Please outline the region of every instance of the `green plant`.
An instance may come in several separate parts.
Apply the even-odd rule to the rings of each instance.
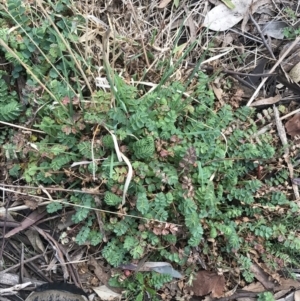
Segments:
[[[109,284],[112,286],[122,287],[126,288],[126,298],[130,300],[135,300],[140,301],[144,300],[144,296],[150,296],[152,300],[159,300],[157,294],[157,290],[163,287],[164,284],[171,281],[173,279],[170,275],[151,272],[146,273],[137,272],[133,276],[121,280],[121,278],[118,274],[114,278],[110,279]]]
[[[295,39],[300,33],[300,29],[294,27],[296,26],[292,26],[286,27],[282,30],[285,37],[285,38],[290,39]],[[288,7],[287,7],[283,10],[289,22],[294,23],[297,21],[297,16],[295,12],[292,8]]]
[[[274,295],[270,292],[264,292],[259,294],[258,293],[258,297],[257,300],[260,301],[271,301],[275,300]]]
[[[290,7],[285,7],[284,10],[283,10],[287,17],[293,21],[296,21],[297,20],[297,16],[294,10]]]
[[[295,29],[292,27],[285,27],[283,30],[284,37],[288,39],[294,39],[300,35],[300,29]]]
[[[270,117],[269,113],[257,123],[258,116],[252,108],[242,107],[235,110],[228,105],[217,104],[210,86],[211,77],[196,69],[186,83],[168,79],[177,65],[188,55],[187,50],[174,66],[171,59],[157,63],[162,78],[155,90],[147,91],[147,87],[130,85],[106,65],[106,74],[111,86],[107,91],[90,89],[84,70],[94,71],[91,60],[79,54],[80,44],[79,39],[86,20],[67,9],[72,4],[66,0],[61,0],[54,4],[44,3],[36,10],[25,2],[9,0],[1,6],[2,28],[0,32],[0,51],[12,67],[11,78],[27,78],[22,96],[28,110],[11,90],[12,82],[5,80],[0,81],[0,94],[4,109],[0,113],[0,121],[23,121],[35,112],[34,120],[29,125],[40,132],[26,136],[29,143],[21,143],[13,131],[0,134],[5,156],[12,166],[8,172],[13,179],[21,177],[25,184],[62,187],[57,196],[58,201],[53,201],[46,207],[50,214],[69,206],[74,206],[75,210],[72,220],[76,224],[70,233],[78,244],[101,245],[102,256],[113,267],[150,255],[152,261],[169,261],[181,269],[194,270],[192,253],[195,247],[200,247],[211,269],[228,266],[228,261],[240,267],[246,283],[253,280],[251,254],[259,254],[261,261],[273,272],[286,264],[296,264],[300,248],[298,206],[281,189],[289,178],[289,173],[281,167],[272,168],[272,161],[284,154],[270,133],[257,135],[259,125]],[[128,289],[128,296],[141,300],[147,291],[155,298],[154,288],[158,291],[171,276],[152,273],[136,273],[134,280],[126,279],[122,285]],[[263,178],[259,174],[261,167],[265,167]],[[13,31],[8,35],[11,24],[15,26]],[[81,81],[87,88],[82,91]],[[127,196],[123,204],[124,189]],[[1,80],[7,75],[1,72]],[[181,51],[177,47],[173,54]],[[105,242],[104,235],[110,238]],[[99,230],[99,221],[103,224]]]

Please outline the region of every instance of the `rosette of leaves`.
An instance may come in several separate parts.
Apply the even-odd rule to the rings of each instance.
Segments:
[[[153,156],[155,149],[154,139],[150,136],[147,137],[142,139],[141,139],[133,143],[132,148],[134,152],[134,155],[139,159],[147,159],[153,157]]]

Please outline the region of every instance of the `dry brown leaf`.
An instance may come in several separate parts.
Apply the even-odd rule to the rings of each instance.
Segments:
[[[258,298],[248,297],[239,297],[241,298],[236,298],[237,301],[256,301],[257,299]]]
[[[25,205],[28,206],[29,209],[34,210],[38,207],[39,202],[35,201],[37,200],[32,199],[28,199],[24,201]]]
[[[56,271],[56,267],[57,269],[56,265],[58,261],[56,258],[53,258],[48,265],[46,269],[46,271]]]
[[[13,229],[7,233],[5,234],[5,238],[8,238],[28,228],[44,217],[47,213],[45,209],[43,211],[39,212],[39,210],[35,210],[21,222],[20,226]]]
[[[249,17],[249,12],[246,12],[243,19],[241,26],[241,29],[243,33],[246,31],[246,27],[248,23],[250,16]]]
[[[287,297],[291,294],[287,295],[291,290],[291,289],[287,290],[283,290],[276,293],[274,295],[275,300],[276,300],[280,301],[283,297],[284,299],[285,300],[281,300],[281,301],[285,301],[292,300],[294,299],[288,299]],[[292,292],[292,296],[291,297],[293,298],[294,292]]]
[[[267,273],[263,271],[264,270],[257,265],[255,263],[251,265],[250,269],[253,273],[256,279],[261,282],[266,289],[273,289],[275,285],[274,282],[270,281]]]
[[[205,301],[212,301],[212,297],[208,296],[207,296],[202,300]]]
[[[218,87],[213,83],[212,85],[211,83],[211,86],[215,95],[222,105],[224,105],[223,96],[223,89],[222,89]]]
[[[172,0],[162,0],[158,6],[158,8],[160,8],[161,9],[166,7],[171,1]]]
[[[297,290],[294,294],[294,301],[300,301],[300,290]]]
[[[289,75],[292,80],[296,83],[298,83],[300,80],[300,62],[299,62],[289,71]]]
[[[17,223],[13,217],[11,213],[12,212],[6,211],[7,210],[3,207],[0,207],[0,220],[4,220],[2,221],[6,220],[6,222],[10,221],[11,222],[15,222]],[[20,224],[19,222],[18,224]]]
[[[185,285],[183,281],[184,280],[179,280],[177,284],[179,289],[182,290],[183,290],[183,289]]]
[[[282,279],[281,281],[281,285],[274,288],[274,291],[277,292],[283,290],[287,290],[293,288],[297,290],[298,289],[300,289],[300,282],[296,280],[290,279]]]
[[[64,279],[68,279],[70,275],[69,274],[66,262],[65,261],[63,250],[61,245],[49,234],[40,228],[36,226],[32,226],[33,229],[35,230],[49,242],[52,247],[56,252],[56,257],[59,261],[61,265],[63,272]]]
[[[294,46],[289,56],[283,61],[281,65],[283,70],[286,72],[288,72],[299,62],[300,56],[300,43],[298,43],[298,44]],[[279,57],[281,57],[289,47],[293,43],[289,43],[284,46],[279,55]]]
[[[222,46],[220,47],[228,47],[226,46],[231,45],[234,40],[234,35],[231,33],[226,33],[223,39]]]
[[[223,275],[219,275],[213,272],[202,270],[197,273],[196,277],[193,282],[192,286],[189,287],[192,292],[193,292],[195,296],[204,296],[210,293],[211,293],[211,297],[216,298],[222,297],[224,293],[225,283],[225,279]]]
[[[243,290],[254,292],[260,293],[258,292],[264,292],[265,290],[264,286],[259,282],[254,282],[250,284],[244,287],[243,286]]]
[[[286,130],[288,134],[294,138],[294,136],[299,135],[300,133],[300,113],[296,113],[285,125]]]
[[[251,14],[253,15],[260,7],[261,6],[268,4],[270,4],[273,2],[270,0],[254,0],[251,5]]]
[[[268,275],[269,275],[269,279],[272,279],[273,283],[281,284],[281,279],[280,275],[276,272],[275,272],[268,267],[265,263],[260,262],[260,261],[257,256],[257,258],[252,258],[254,259],[256,264]],[[256,245],[256,250],[257,250],[261,252],[265,249],[262,246],[262,242],[260,242],[260,243]],[[278,209],[276,205],[275,211],[276,210],[277,212],[279,208]]]
[[[274,104],[280,101],[282,97],[281,96],[279,93],[278,95],[275,95],[277,96],[261,99],[257,101],[252,103],[251,106],[256,106],[267,105]]]
[[[104,285],[101,286],[93,288],[94,292],[99,296],[101,300],[121,300],[122,296],[122,294],[117,293],[111,290],[111,289]]]
[[[89,259],[89,260],[88,264],[94,267],[94,273],[99,280],[104,284],[107,285],[110,277],[111,276],[107,274],[103,268],[92,255]]]
[[[34,230],[28,229],[30,230],[25,231],[25,235],[26,235],[35,251],[43,253],[45,252],[45,248],[38,232]]]
[[[191,14],[186,6],[184,4],[184,9],[186,13],[186,14],[188,17],[186,21],[186,25],[189,27],[190,31],[190,42],[193,43],[196,39],[197,35],[197,31],[196,27],[194,23],[194,21]]]
[[[239,285],[238,283],[234,288],[230,290],[225,293],[224,292],[224,297],[231,297],[236,291]]]

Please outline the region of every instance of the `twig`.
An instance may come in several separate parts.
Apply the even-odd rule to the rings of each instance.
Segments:
[[[231,76],[247,87],[250,89],[254,90],[255,88],[255,86],[253,86],[245,80],[240,77],[237,75],[231,75]]]
[[[19,282],[22,283],[24,282],[23,277],[24,279],[23,275],[24,277],[24,245],[22,241],[21,243],[21,253],[19,274]]]
[[[8,272],[13,270],[19,267],[21,263],[18,263],[0,272],[0,278],[2,278],[4,274],[8,273]],[[40,254],[30,258],[23,261],[23,264],[26,264],[35,260],[45,255],[41,254]],[[48,254],[49,254],[53,251],[49,251],[47,252],[45,253]]]
[[[136,13],[132,4],[131,1],[128,1],[129,5],[130,3],[131,8],[136,24],[137,27],[140,33],[142,46],[143,47],[143,51],[146,63],[148,68],[149,68],[150,64],[148,58],[145,45],[143,40],[143,36],[144,36],[138,22],[138,19]]]
[[[266,40],[265,41],[264,35],[261,30],[259,25],[255,20],[253,17],[253,16],[250,12],[249,15],[251,19],[251,20],[254,24],[256,26],[257,30],[258,31],[263,42],[263,43],[274,60],[276,59],[274,54],[270,46]]]
[[[238,34],[243,36],[243,37],[254,41],[258,43],[262,43],[263,42],[256,37],[250,34],[237,29],[232,28],[228,30]]]
[[[201,66],[201,70],[202,69],[215,72],[215,71],[219,71],[219,72],[228,74],[233,75],[237,75],[251,77],[268,77],[273,76],[278,74],[274,73],[262,73],[250,74],[236,71],[232,70],[224,69],[219,69],[217,70],[210,66]],[[193,63],[188,63],[189,66],[194,66],[197,64]]]
[[[21,224],[19,222],[11,221],[6,221],[8,220],[1,221],[0,219],[0,228],[3,227],[3,229],[6,225],[7,228],[12,228],[17,227]],[[3,256],[2,255],[0,251],[0,256]],[[4,231],[3,231],[4,233],[6,232]],[[0,257],[1,259],[2,257]]]
[[[4,264],[3,259],[3,255],[5,243],[5,239],[4,236],[6,232],[7,221],[8,205],[8,200],[5,207],[5,218],[3,228],[3,236],[0,252],[0,266],[2,270]],[[5,199],[5,194],[3,190],[3,202]]]
[[[218,299],[216,298],[211,300],[216,301],[226,301],[235,300],[239,298],[253,298],[257,297],[258,293],[257,292],[253,292],[241,291],[240,292],[236,292],[236,293],[232,295],[227,297],[223,297]]]
[[[13,295],[17,294],[17,290],[18,291],[25,288],[33,283],[29,282],[25,282],[27,283],[19,284],[18,284],[14,286],[13,287],[0,289],[0,294],[1,296],[6,295]]]
[[[270,129],[273,125],[273,123],[270,123],[266,125],[258,131],[256,135],[258,136],[264,133]],[[292,116],[297,113],[300,112],[300,108],[298,109],[297,109],[281,117],[280,116],[280,120],[282,120],[286,119],[291,116]]]
[[[65,265],[65,262],[62,250],[60,247],[60,246],[56,240],[49,234],[44,231],[40,228],[36,226],[32,226],[32,229],[36,230],[40,235],[44,237],[49,243],[56,252],[55,256],[62,265],[61,266],[63,271],[63,275],[64,279],[68,279],[69,277],[69,272]],[[77,282],[76,284],[78,285]]]
[[[100,195],[100,193],[93,190],[87,191],[73,189],[69,189],[50,187],[43,187],[43,190],[45,192],[44,190],[51,190],[56,191],[69,192],[87,194],[91,194]],[[18,188],[32,190],[32,189],[37,190],[41,189],[41,187],[37,187],[25,185],[25,186],[18,185],[14,185],[1,183],[0,189],[2,189],[2,187],[5,187]],[[50,197],[49,199],[51,199]]]
[[[290,46],[278,60],[275,64],[271,69],[269,73],[267,74],[273,73],[276,69],[281,63],[284,59],[292,50],[296,44],[300,41],[300,37],[297,37],[293,43]],[[267,80],[267,77],[263,79],[250,99],[247,104],[249,107],[254,100],[258,94],[260,90]]]
[[[224,48],[226,49],[230,49],[228,50],[227,51],[214,56],[200,63],[202,64],[199,65],[205,65],[203,64],[209,63],[213,61],[217,60],[222,57],[226,55],[235,49],[232,47],[228,48]]]
[[[56,202],[73,207],[84,208],[109,214],[121,216],[125,216],[148,221],[161,223],[165,224],[170,222],[167,221],[162,221],[160,220],[147,218],[139,216],[132,215],[124,213],[105,210],[97,208],[93,208],[77,204],[74,204],[66,201],[66,199],[56,199],[50,202],[47,198],[34,195],[27,194],[4,188],[0,188],[3,189],[3,190],[19,194],[33,197],[37,198],[41,200],[48,200],[44,202],[37,205],[40,206],[44,206],[54,202]],[[8,211],[17,212],[15,211],[20,211],[26,209],[30,208],[29,207],[25,205],[21,205],[23,206],[18,206],[10,208],[8,208]],[[0,209],[0,214],[5,211],[1,207]],[[182,226],[181,224],[177,224],[173,224],[177,226]]]
[[[291,162],[290,157],[287,138],[284,126],[283,126],[282,122],[279,117],[279,113],[277,108],[274,104],[273,107],[273,109],[275,114],[275,118],[278,134],[280,138],[282,144],[284,148],[284,158],[287,164],[289,171],[291,180],[292,179],[294,178],[294,173],[293,166]],[[297,199],[299,198],[299,194],[298,185],[292,183],[292,185],[294,193],[295,198]]]
[[[3,124],[9,126],[14,127],[28,131],[35,132],[43,134],[45,134],[45,132],[38,130],[36,130],[32,129],[17,125],[1,121],[0,120],[0,124]]]

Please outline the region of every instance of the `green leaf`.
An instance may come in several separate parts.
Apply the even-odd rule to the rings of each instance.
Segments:
[[[144,284],[144,278],[143,273],[139,272],[135,274],[135,277],[137,281],[138,281],[141,286],[145,285]]]
[[[133,257],[133,259],[138,259],[142,258],[142,257],[144,253],[144,248],[142,246],[138,245],[139,246],[135,246],[130,252],[130,253]]]
[[[129,250],[130,250],[135,246],[138,244],[138,239],[137,241],[136,237],[130,236],[126,236],[124,243],[124,249]]]
[[[95,230],[91,230],[89,234],[88,240],[89,240],[91,245],[93,246],[97,246],[101,241],[102,243],[103,238],[103,234]]]
[[[228,8],[233,9],[235,8],[235,6],[232,2],[231,0],[221,0]]]
[[[276,300],[274,296],[271,292],[262,292],[264,293],[259,293],[258,296],[257,301],[274,301]]]
[[[172,281],[173,277],[171,275],[167,274],[163,274],[155,273],[154,272],[150,275],[152,276],[149,282],[155,289],[160,289],[164,284],[169,282]]]
[[[116,233],[117,236],[121,236],[125,234],[125,232],[126,234],[129,228],[129,224],[125,221],[123,221],[125,220],[121,221],[117,223],[113,226],[113,232]]]
[[[159,208],[162,208],[166,206],[167,205],[166,198],[165,194],[163,193],[158,193],[156,196],[154,201],[156,206]]]
[[[146,137],[148,138],[144,138],[133,143],[132,147],[135,155],[138,159],[147,159],[152,157],[154,153],[155,149],[154,140],[151,136]]]
[[[7,122],[16,120],[20,115],[21,111],[21,106],[15,101],[10,101],[12,102],[3,105],[3,104],[1,105],[0,116],[0,121],[4,121]]]
[[[85,207],[77,207],[76,209],[76,213],[72,216],[72,220],[76,223],[78,223],[86,219],[89,215],[92,203],[92,200],[90,196],[87,196],[83,197],[81,205]],[[73,200],[74,202],[74,199]]]
[[[58,202],[51,202],[51,203],[47,205],[47,212],[50,213],[54,213],[62,209],[62,204]]]
[[[200,220],[198,216],[197,212],[191,212],[191,213],[186,215],[185,218],[185,223],[188,228],[194,228],[199,225]]]
[[[103,257],[108,261],[108,263],[115,267],[119,266],[120,264],[124,262],[124,250],[120,244],[120,243],[118,240],[114,239],[107,243],[107,245],[103,248],[102,253]]]
[[[150,207],[148,199],[146,193],[142,192],[144,193],[138,193],[137,203],[136,205],[138,210],[144,215],[147,213],[148,213]]]
[[[136,297],[135,300],[138,301],[143,301],[144,299],[144,294],[142,290]]]
[[[122,200],[120,197],[108,191],[105,194],[104,200],[106,204],[110,205],[111,206],[115,206],[121,204]]]
[[[75,239],[76,242],[80,245],[84,244],[87,240],[90,233],[90,228],[88,227],[82,227],[80,231],[77,235]]]
[[[12,168],[9,169],[9,175],[15,178],[17,178],[19,176],[21,167],[20,164],[14,164]]]

